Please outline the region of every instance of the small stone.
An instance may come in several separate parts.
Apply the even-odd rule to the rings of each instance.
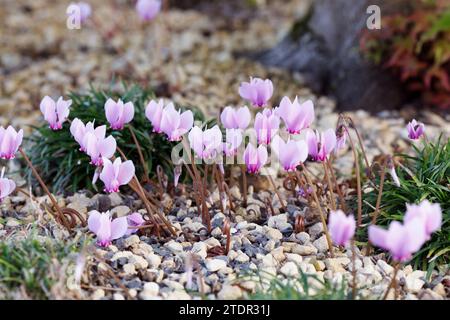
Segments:
[[[420,292],[418,295],[421,300],[443,300],[443,297],[432,290],[430,289],[426,289],[421,291]]]
[[[8,218],[6,224],[7,227],[15,227],[20,226],[20,222],[16,219],[12,218]]]
[[[222,288],[217,295],[218,299],[223,300],[236,300],[242,298],[243,294],[241,289],[239,287],[226,284]]]
[[[421,288],[425,285],[425,281],[421,279],[424,277],[424,272],[419,270],[417,270],[406,276],[405,282],[406,286],[406,287],[409,292],[415,293],[419,292]]]
[[[149,262],[142,257],[137,255],[133,255],[129,258],[128,262],[134,265],[136,269],[146,269],[148,266]]]
[[[299,270],[297,265],[293,262],[290,261],[286,263],[280,268],[280,272],[287,277],[297,277],[299,274]]]
[[[139,297],[143,300],[153,300],[157,295],[158,297],[159,290],[159,286],[157,283],[153,282],[146,282],[143,287],[143,291],[139,294]]]
[[[140,240],[138,236],[136,235],[132,235],[130,236],[124,240],[124,246],[127,247],[131,247],[140,243]]]
[[[119,193],[112,193],[108,195],[108,196],[111,202],[110,203],[110,204],[112,207],[116,207],[122,204],[122,199]]]
[[[135,275],[137,273],[135,268],[134,264],[128,263],[123,266],[123,269],[125,273],[125,275]]]
[[[216,272],[221,269],[226,267],[227,265],[225,261],[220,259],[211,259],[206,261],[206,267],[208,271],[212,272]]]
[[[434,292],[445,298],[446,296],[446,291],[444,285],[442,283],[438,283],[433,289]]]
[[[323,225],[324,224],[320,223],[321,222],[315,224],[309,228],[309,233],[312,238],[315,239],[319,236],[324,232]]]
[[[281,240],[283,237],[282,233],[278,230],[273,228],[268,228],[268,229],[266,233],[267,238],[268,238],[272,240]]]
[[[169,295],[165,298],[168,300],[190,300],[192,299],[190,295],[183,290],[176,290],[169,293]]]
[[[295,235],[295,236],[298,241],[302,244],[305,244],[310,242],[310,235],[308,233],[304,232],[301,232]]]
[[[219,246],[221,246],[221,245],[220,241],[213,237],[212,237],[202,242],[205,243],[207,245],[208,249]]]
[[[105,291],[102,289],[96,289],[93,293],[91,297],[93,301],[94,300],[99,300],[105,297]]]
[[[345,271],[345,270],[342,265],[342,264],[338,259],[334,258],[328,258],[324,260],[325,265],[327,269],[332,271],[333,272],[340,272],[344,273]]]
[[[148,255],[147,254],[146,259],[149,265],[149,267],[155,269],[159,267],[161,263],[161,257],[153,253],[152,253]]]
[[[125,298],[122,294],[118,293],[114,293],[113,295],[113,299],[116,300],[125,300]]]
[[[215,228],[211,231],[211,235],[214,237],[220,237],[222,235],[222,231],[221,228],[217,227]]]
[[[295,262],[297,265],[301,265],[300,264],[303,260],[302,256],[298,255],[300,254],[291,253],[287,253],[285,254],[287,261]]]
[[[249,262],[250,258],[246,254],[239,250],[238,253],[238,254],[234,260],[240,263],[244,263]]]
[[[173,240],[172,240],[168,242],[167,242],[164,246],[168,248],[171,251],[176,254],[179,253],[183,252],[183,246],[179,243]]]
[[[271,253],[275,259],[279,262],[281,262],[285,260],[286,258],[285,256],[283,247],[279,247],[271,251]]]
[[[131,211],[129,207],[125,206],[117,206],[110,211],[112,216],[114,215],[116,217],[124,217],[128,215]]]
[[[313,242],[314,247],[316,247],[318,251],[323,253],[327,251],[329,249],[326,237],[324,234],[323,236],[322,236]]]
[[[287,214],[278,214],[280,215],[271,216],[268,221],[268,225],[269,227],[279,229],[279,226],[282,225],[286,224],[288,222],[288,218]]]
[[[296,244],[296,245],[292,247],[292,253],[298,254],[304,256],[313,255],[317,254],[318,250],[314,247],[310,245],[300,245]]]
[[[395,269],[383,260],[382,261],[381,259],[377,261],[377,264],[376,264],[380,271],[381,271],[386,275],[390,275],[393,271]]]
[[[205,243],[201,242],[195,242],[192,247],[191,252],[195,254],[196,254],[203,259],[205,259],[207,256],[207,246]]]

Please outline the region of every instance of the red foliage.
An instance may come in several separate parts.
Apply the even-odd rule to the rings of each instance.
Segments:
[[[363,53],[370,59],[395,73],[404,84],[407,89],[414,92],[419,92],[425,104],[450,109],[450,4],[447,0],[423,1],[412,13],[407,15],[397,14],[383,17],[381,30],[371,31],[365,31],[360,40],[360,47]]]

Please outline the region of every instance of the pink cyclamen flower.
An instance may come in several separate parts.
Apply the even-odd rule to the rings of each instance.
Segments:
[[[11,125],[6,129],[0,125],[0,158],[9,160],[14,159],[17,152],[19,148],[22,143],[23,137],[23,131],[22,129],[17,132]]]
[[[308,145],[309,154],[314,161],[324,161],[328,156],[332,152],[336,145],[336,136],[334,130],[329,129],[322,133],[308,129],[306,136],[306,141]]]
[[[119,239],[125,235],[128,229],[128,224],[127,217],[123,217],[117,218],[112,220],[109,212],[103,213],[97,211],[93,211],[89,214],[88,223],[88,227],[90,231],[94,233],[97,237],[97,244],[103,247],[107,247],[111,244],[113,240]]]
[[[423,219],[411,219],[410,221],[403,224],[397,221],[392,222],[387,230],[373,225],[369,227],[368,233],[370,242],[374,245],[389,251],[396,262],[404,262],[410,260],[413,253],[417,252],[426,240],[425,227]]]
[[[194,119],[192,111],[188,110],[182,113],[180,110],[176,111],[173,104],[169,104],[164,110],[161,121],[160,129],[168,136],[169,141],[180,141],[183,135],[191,129],[193,125]]]
[[[243,140],[242,133],[240,129],[227,129],[226,132],[226,140],[223,144],[223,151],[226,156],[231,157],[237,154],[238,149],[240,145],[241,145]]]
[[[197,126],[193,127],[189,133],[188,137],[190,144],[190,146],[194,151],[197,156],[202,159],[208,159],[215,158],[217,155],[222,153],[222,133],[219,127],[216,124],[213,128],[207,129],[204,131]]]
[[[95,135],[99,139],[105,138],[106,132],[106,127],[105,125],[94,128],[94,122],[89,122],[85,125],[80,119],[76,118],[71,122],[70,131],[75,140],[80,146],[80,151],[86,152],[85,137],[87,133],[91,133]]]
[[[42,100],[40,104],[40,109],[43,115],[45,120],[49,123],[50,128],[53,130],[58,130],[62,129],[62,125],[66,120],[69,115],[70,111],[70,106],[73,100],[64,100],[60,96],[56,102],[51,98],[49,96],[45,96]]]
[[[145,21],[149,21],[154,19],[158,14],[161,10],[161,1],[159,0],[138,0],[136,4],[136,10],[140,18]]]
[[[266,109],[261,113],[257,113],[255,120],[254,128],[257,135],[257,139],[259,144],[270,144],[272,138],[276,133],[279,128],[280,122],[280,118],[272,110]]]
[[[91,157],[91,164],[98,166],[103,166],[103,159],[105,158],[109,159],[116,153],[117,143],[114,137],[110,135],[106,138],[103,136],[98,137],[95,133],[89,132],[85,135],[83,144],[86,148],[86,154]]]
[[[309,100],[301,104],[298,101],[297,96],[292,103],[288,97],[284,97],[281,101],[279,107],[275,109],[277,114],[282,118],[285,124],[287,131],[292,134],[296,134],[300,133],[304,129],[309,128],[314,119],[315,115],[313,102]]]
[[[3,168],[1,173],[0,180],[0,202],[13,192],[15,191],[16,187],[16,185],[14,181],[10,179],[4,177],[5,168]]]
[[[79,11],[80,17],[80,23],[85,23],[92,13],[92,9],[89,3],[83,2],[80,2],[76,3],[71,3],[68,8],[67,12],[72,12],[72,7],[76,7],[76,10]]]
[[[119,99],[116,103],[113,99],[108,99],[105,104],[105,112],[107,121],[109,122],[113,130],[122,130],[124,127],[124,125],[132,121],[134,117],[134,106],[132,102],[128,102],[124,104],[122,100]]]
[[[308,148],[307,144],[303,141],[291,140],[290,139],[286,142],[281,138],[276,134],[271,144],[271,150],[275,153],[285,171],[295,171],[297,166],[304,162],[308,156]]]
[[[254,147],[253,144],[249,143],[246,148],[244,152],[244,159],[247,169],[248,173],[258,173],[262,167],[266,164],[268,156],[267,150],[265,146],[261,145],[257,148]]]
[[[268,79],[264,80],[258,78],[254,78],[250,77],[250,82],[242,82],[239,88],[239,93],[242,98],[247,100],[251,102],[254,106],[259,107],[263,107],[273,95],[273,86],[272,81]]]
[[[422,202],[417,205],[415,204],[406,204],[407,210],[404,219],[405,222],[409,222],[414,219],[423,219],[425,227],[426,241],[430,239],[432,233],[440,229],[442,222],[442,211],[440,205],[437,203],[431,203],[427,200],[423,200]]]
[[[128,227],[133,227],[128,229],[125,235],[130,235],[135,233],[139,230],[135,227],[139,227],[142,226],[145,222],[145,220],[143,218],[141,213],[136,212],[126,216],[128,224]]]
[[[425,129],[425,125],[423,123],[417,122],[414,118],[412,121],[407,124],[408,137],[411,139],[416,140],[420,138],[424,133]]]
[[[160,128],[164,109],[164,101],[165,100],[161,99],[159,101],[151,100],[146,107],[145,114],[147,118],[151,123],[153,128],[153,132],[160,133],[162,132],[161,127]]]
[[[355,220],[353,216],[346,216],[342,210],[335,211],[330,212],[328,229],[329,228],[330,235],[334,243],[339,246],[346,246],[353,237],[355,233],[356,225]]]
[[[249,124],[251,119],[251,115],[249,110],[247,106],[241,107],[236,109],[229,106],[226,106],[222,112],[220,117],[223,127],[227,129],[246,129]]]
[[[104,191],[109,193],[118,192],[120,186],[128,184],[131,180],[135,174],[135,166],[131,160],[126,161],[122,163],[121,158],[116,158],[113,164],[108,158],[103,158],[103,167],[102,171],[99,176],[100,180],[106,185]]]

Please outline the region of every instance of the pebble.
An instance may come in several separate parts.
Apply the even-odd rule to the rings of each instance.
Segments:
[[[424,286],[425,282],[423,279],[425,275],[424,271],[417,270],[415,271],[414,271],[405,278],[405,282],[407,290],[413,293],[415,293],[419,292],[422,287]]]
[[[280,272],[287,277],[298,277],[299,273],[299,269],[297,265],[294,262],[288,261],[280,268]]]
[[[117,217],[124,217],[128,215],[131,211],[129,207],[125,206],[117,206],[111,210],[111,215]]]
[[[388,264],[388,263],[383,260],[379,259],[376,264],[379,270],[382,271],[383,274],[387,275],[391,275],[391,274],[394,270],[394,268]]]
[[[161,258],[160,256],[153,253],[151,253],[145,257],[147,261],[150,268],[154,268],[155,269],[159,267],[161,263]]]
[[[217,295],[218,299],[223,300],[236,300],[242,298],[243,294],[242,290],[239,287],[230,285],[229,284],[225,284],[222,288]]]
[[[250,258],[246,254],[239,250],[238,253],[238,254],[234,259],[234,261],[241,263],[245,263],[250,261]]]
[[[216,272],[223,268],[225,268],[227,265],[225,261],[220,259],[208,259],[210,260],[206,260],[206,267],[208,271],[212,272]]]
[[[325,235],[322,236],[313,242],[314,247],[316,247],[318,251],[323,253],[327,251],[328,251],[329,247],[328,246],[327,240]]]
[[[155,297],[158,296],[159,290],[160,289],[158,284],[154,282],[145,282],[143,286],[143,290],[139,295],[140,298],[144,300],[151,300]]]
[[[113,295],[113,299],[116,300],[125,300],[125,298],[122,294],[118,293],[114,293]]]
[[[296,263],[297,265],[301,265],[300,264],[303,260],[302,256],[298,254],[292,253],[286,253],[285,256],[286,256],[286,260],[289,261]]]
[[[124,240],[124,246],[127,247],[131,247],[140,243],[140,240],[138,236],[136,235],[132,235],[128,237]]]
[[[183,252],[183,246],[179,243],[173,240],[172,240],[163,245],[175,254],[177,254]]]
[[[207,245],[203,242],[195,242],[192,247],[191,252],[195,254],[196,254],[203,259],[205,259],[207,256]]]
[[[268,229],[265,234],[266,234],[267,238],[271,239],[272,240],[281,240],[283,237],[282,233],[278,230],[273,228],[268,228]]]
[[[7,227],[15,227],[20,226],[21,223],[16,219],[12,218],[8,218],[6,224]]]
[[[318,251],[318,249],[317,248],[310,245],[303,245],[295,244],[297,245],[293,246],[291,252],[297,254],[304,256],[307,256],[316,254]]]
[[[147,268],[149,264],[147,260],[140,256],[136,255],[133,254],[128,260],[129,263],[135,265],[133,266],[137,269],[145,269]]]
[[[301,232],[295,235],[295,236],[298,241],[302,244],[306,244],[310,242],[310,238],[311,239],[309,234],[305,232]]]
[[[343,267],[343,266],[342,262],[335,258],[326,258],[324,262],[327,269],[332,271],[333,272],[340,272],[344,273],[346,271]]]
[[[123,265],[123,269],[126,276],[130,275],[134,275],[137,274],[136,268],[135,268],[134,264],[130,263],[126,263],[128,264]]]
[[[105,291],[102,289],[96,289],[93,293],[91,297],[92,300],[99,300],[104,298],[105,296]]]
[[[324,232],[323,224],[320,222],[315,224],[309,228],[309,234],[312,239],[316,239],[318,236]]]

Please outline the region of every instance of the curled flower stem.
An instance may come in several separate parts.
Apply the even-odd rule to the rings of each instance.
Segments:
[[[285,212],[287,211],[286,206],[281,196],[270,173],[268,171],[268,176],[271,183],[278,198],[280,202],[281,206]]]
[[[397,283],[396,278],[401,264],[399,263],[397,263],[394,267],[394,273],[391,281],[382,299],[382,300],[386,300],[391,289],[394,288],[395,292],[395,299],[397,299]]]
[[[354,237],[351,241],[352,259],[352,299],[354,300],[356,299],[357,291],[356,271],[356,247]]]
[[[357,186],[358,203],[357,222],[356,227],[359,228],[361,224],[362,220],[362,198],[360,169],[359,162],[355,146],[347,127],[348,126],[344,126],[345,129],[348,135],[348,136],[353,154],[354,158],[356,172]]]
[[[59,216],[60,220],[60,221],[67,230],[70,230],[70,226],[62,210],[58,204],[56,200],[50,192],[46,185],[34,167],[32,163],[22,148],[20,146],[19,151],[29,167],[32,171],[35,177],[38,181],[42,188],[48,196]]]
[[[325,215],[322,208],[316,191],[311,180],[303,163],[301,163],[302,169],[308,184],[311,187],[313,196],[318,208],[320,215],[321,220],[326,238],[330,253],[331,258],[334,258],[334,252],[331,239],[326,222],[325,217]],[[300,176],[297,171],[296,171],[298,179],[300,179]]]
[[[354,123],[352,118],[348,116],[345,116],[345,117],[350,124],[352,129],[354,130],[357,136],[359,145],[360,145],[361,149],[365,162],[367,168],[369,172],[368,171],[368,176],[369,178],[373,176],[372,175],[370,168],[369,162],[366,154],[364,145],[362,141],[362,138]],[[347,129],[347,134],[349,135],[348,131]]]
[[[144,176],[143,183],[148,182],[149,176],[149,174],[147,166],[145,162],[144,155],[143,157],[142,149],[134,132],[134,128],[132,126],[128,126],[128,128],[129,130],[137,150],[140,160],[142,166],[144,171]]]
[[[333,188],[334,190],[330,177],[328,173],[327,166],[324,160],[322,163],[324,169],[325,175],[328,185],[328,189],[330,196],[330,202],[332,210],[335,211],[336,209],[336,201],[334,195]]]
[[[241,165],[242,184],[243,206],[244,207],[248,206],[247,205],[247,191],[248,193],[247,181],[246,170],[244,165]]]
[[[333,169],[331,161],[327,159],[327,164],[329,168],[331,175],[332,179],[333,179],[336,190],[339,196],[340,201],[341,203],[341,207],[344,212],[347,212],[347,206],[346,208],[345,198],[340,187],[338,183],[335,175]]]

